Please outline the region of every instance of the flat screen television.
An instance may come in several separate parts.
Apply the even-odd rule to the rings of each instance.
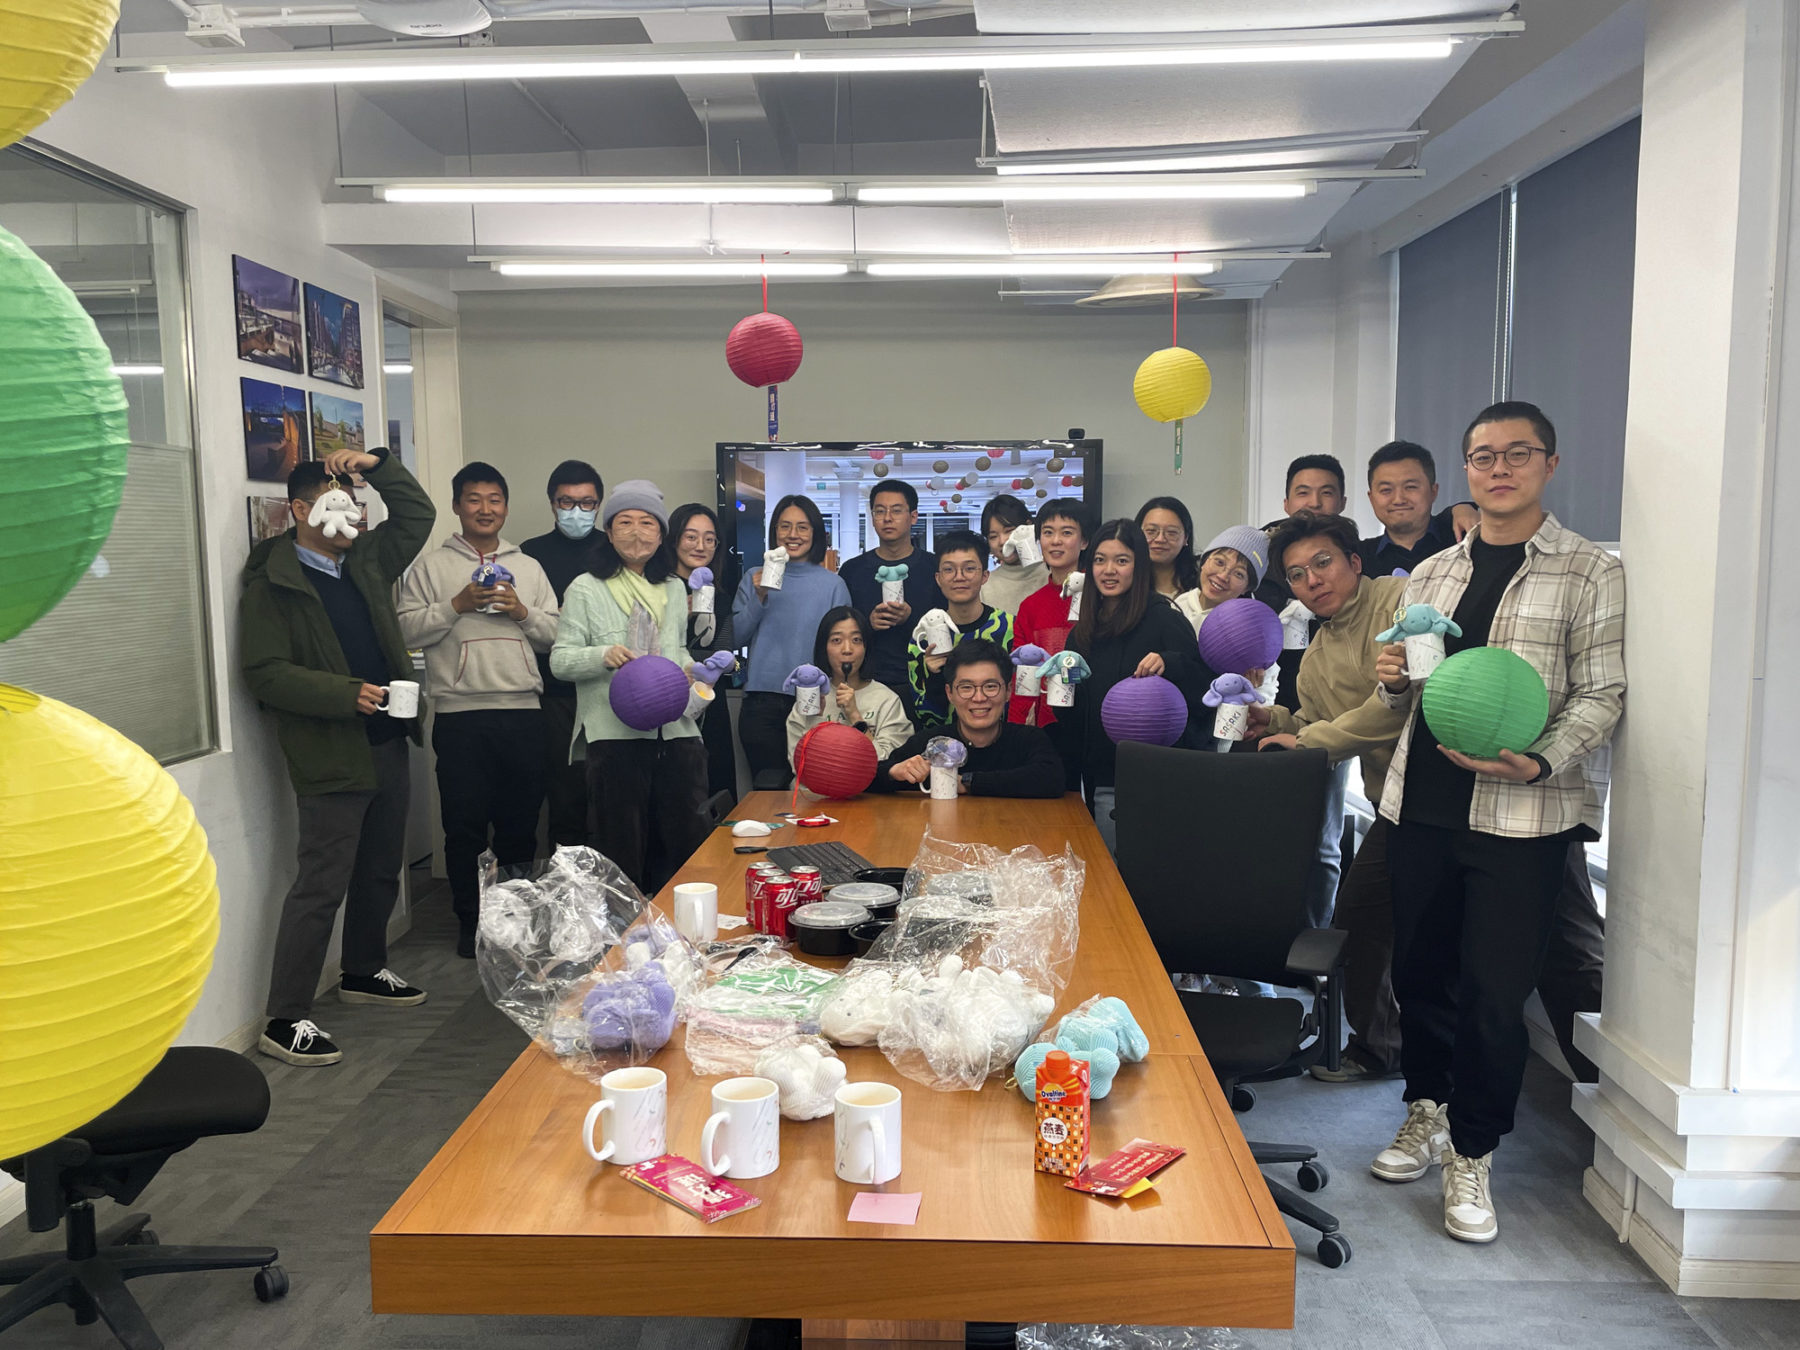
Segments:
[[[872,547],[876,541],[868,513],[870,489],[879,482],[903,480],[917,489],[920,511],[914,543],[930,551],[938,534],[955,529],[980,530],[981,509],[994,496],[1009,493],[1034,511],[1047,500],[1069,496],[1085,501],[1100,520],[1103,442],[1098,439],[1030,440],[779,443],[717,443],[717,489],[721,539],[719,587],[722,598],[733,594],[748,557],[758,560],[766,548],[769,506],[792,492],[812,497],[826,522],[829,544],[844,561]]]

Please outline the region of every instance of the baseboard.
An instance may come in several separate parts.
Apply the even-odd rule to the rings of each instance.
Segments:
[[[220,1039],[216,1045],[247,1056],[257,1045],[267,1019],[259,1015]],[[25,1198],[23,1184],[0,1174],[0,1228],[5,1226],[24,1212]],[[388,941],[393,942],[411,930],[411,912],[409,906],[397,908],[388,925]],[[322,995],[337,983],[337,976],[323,973],[317,993]]]
[[[1634,1220],[1628,1232],[1628,1245],[1672,1292],[1681,1297],[1743,1298],[1800,1300],[1800,1263],[1739,1261],[1686,1258],[1646,1221]],[[1584,1170],[1582,1190],[1584,1198],[1616,1232],[1625,1220],[1624,1198],[1592,1167]]]

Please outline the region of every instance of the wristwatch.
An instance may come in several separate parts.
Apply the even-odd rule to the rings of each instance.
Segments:
[[[870,724],[865,720],[859,720],[852,725],[854,730],[860,733],[867,734],[871,732]]]

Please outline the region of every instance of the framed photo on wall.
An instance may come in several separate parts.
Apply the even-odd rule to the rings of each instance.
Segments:
[[[309,375],[313,377],[359,389],[364,386],[362,336],[359,303],[309,283],[304,286]]]
[[[261,542],[278,537],[289,529],[293,522],[286,497],[257,496],[247,499],[249,542],[252,547]]]
[[[301,462],[310,458],[306,391],[248,377],[240,377],[246,475],[252,481],[285,483],[289,474]]]
[[[293,277],[234,254],[233,263],[238,355],[243,360],[296,374],[302,373],[302,332],[300,308],[300,283]]]
[[[313,391],[311,395],[312,458],[321,459],[334,450],[351,449],[360,452],[366,451],[363,403]]]

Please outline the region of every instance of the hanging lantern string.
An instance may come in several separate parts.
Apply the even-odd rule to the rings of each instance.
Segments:
[[[760,254],[759,259],[764,268],[761,279],[763,312],[768,313],[768,282],[766,270],[766,254]]]
[[[1172,337],[1171,346],[1178,346],[1179,288],[1179,273],[1172,272],[1171,280],[1172,306]],[[1179,253],[1172,253],[1172,261],[1179,263]]]

